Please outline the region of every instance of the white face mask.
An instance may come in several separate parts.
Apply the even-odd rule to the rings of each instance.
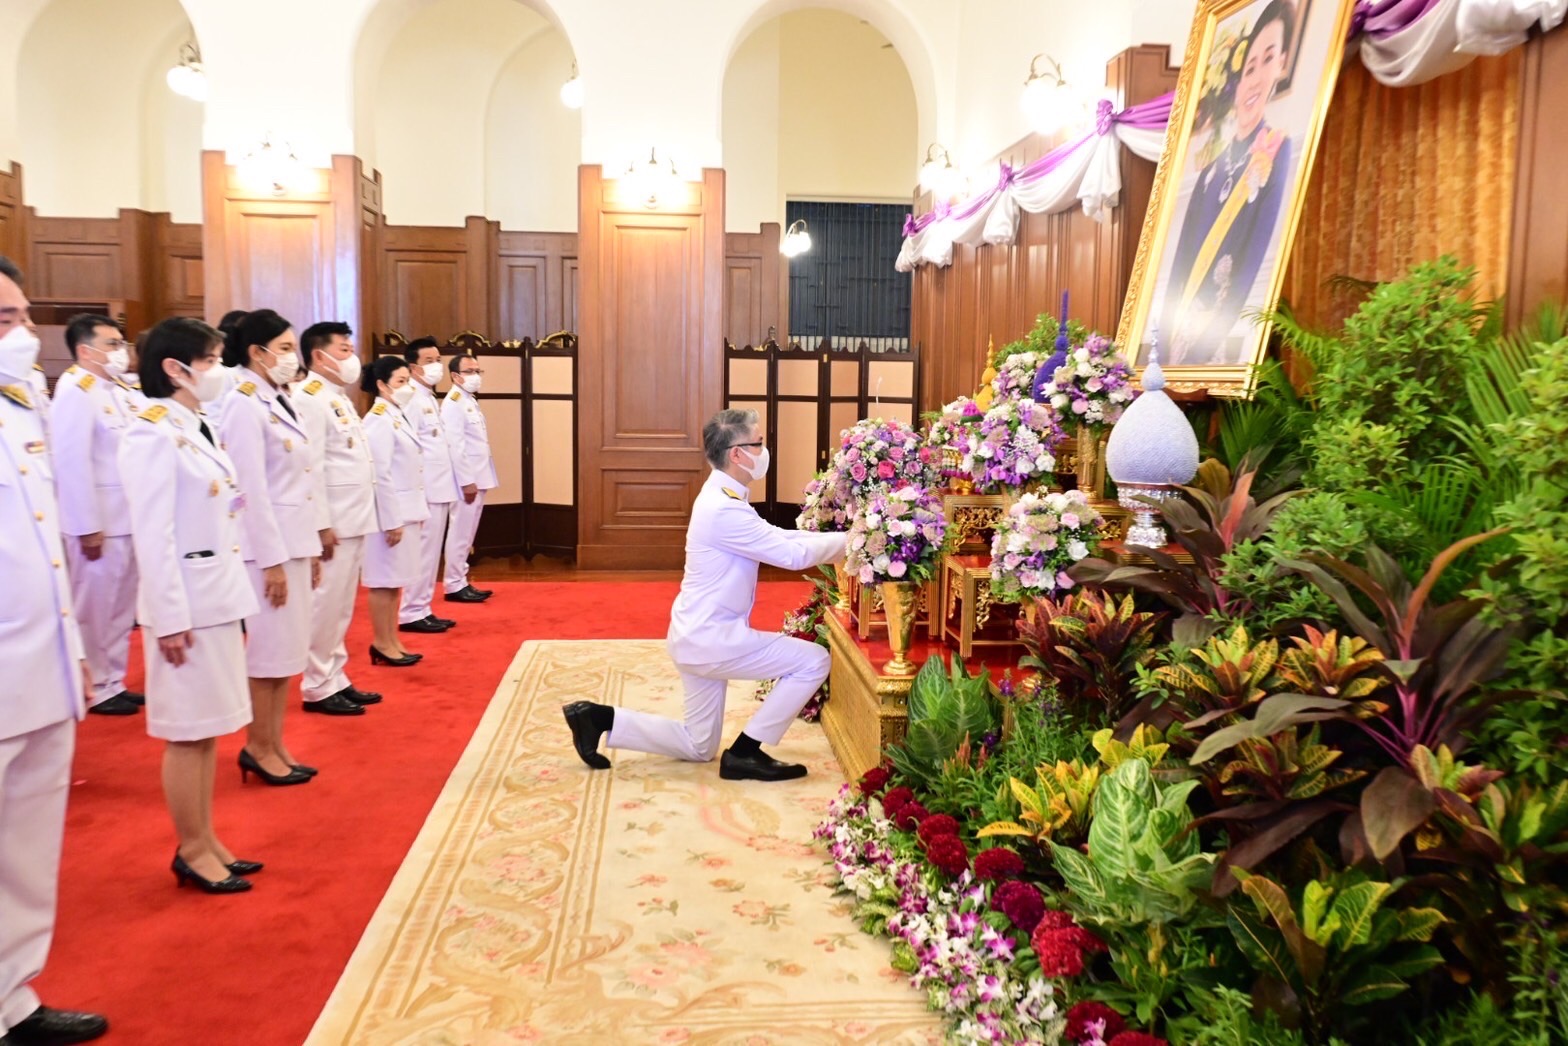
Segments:
[[[422,372],[425,383],[433,387],[439,383],[443,370],[442,365],[438,362],[433,362],[422,365]]]
[[[199,402],[207,403],[218,399],[223,393],[227,384],[223,368],[215,364],[200,372],[181,362],[179,365],[190,375],[195,384],[181,385],[192,393]]]
[[[18,324],[0,338],[0,384],[13,384],[29,380],[40,349],[39,339],[24,325]]]
[[[106,374],[113,378],[119,378],[129,369],[129,353],[124,347],[107,351],[102,365]]]
[[[362,369],[360,360],[353,355],[348,358],[334,361],[337,376],[340,382],[346,387],[352,387],[356,385],[361,377]]]
[[[470,374],[462,377],[462,384],[464,389],[471,394],[476,394],[481,391],[482,383],[482,375],[478,374]]]
[[[299,363],[297,354],[285,351],[274,353],[277,361],[267,372],[267,376],[277,385],[285,385],[293,381],[299,370]]]
[[[748,474],[753,481],[761,480],[767,473],[770,465],[770,450],[765,446],[756,452],[756,456],[750,465],[744,466],[747,470]],[[743,448],[749,450],[754,448]]]
[[[392,390],[392,399],[396,405],[400,408],[406,407],[413,397],[415,393],[415,388],[411,385],[404,385]]]

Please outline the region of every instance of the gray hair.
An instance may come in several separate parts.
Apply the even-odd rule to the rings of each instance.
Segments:
[[[703,430],[704,447],[706,459],[714,469],[723,470],[726,466],[728,452],[738,440],[742,441],[759,422],[759,412],[749,409],[727,409],[719,412],[709,419]]]

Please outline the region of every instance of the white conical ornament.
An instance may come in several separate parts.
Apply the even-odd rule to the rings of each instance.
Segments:
[[[1129,528],[1126,544],[1160,548],[1168,539],[1158,520],[1158,510],[1141,499],[1169,500],[1181,496],[1179,487],[1193,479],[1199,464],[1199,446],[1189,421],[1180,409],[1164,391],[1165,381],[1158,359],[1157,330],[1151,338],[1151,353],[1141,380],[1142,392],[1129,406],[1112,430],[1106,448],[1107,470],[1117,485],[1120,503],[1136,514],[1134,524]]]

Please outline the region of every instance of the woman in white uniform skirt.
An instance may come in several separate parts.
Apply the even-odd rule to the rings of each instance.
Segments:
[[[308,658],[312,590],[319,581],[320,546],[305,426],[287,396],[287,385],[299,372],[298,344],[289,322],[272,310],[247,313],[228,334],[223,361],[233,368],[236,384],[223,398],[218,427],[246,498],[240,545],[260,609],[246,621],[246,663],[254,715],[239,760],[243,778],[253,773],[270,785],[307,783],[316,773],[293,758],[283,740],[284,713],[291,678],[303,674]]]
[[[362,421],[376,473],[375,499],[379,532],[367,535],[362,580],[369,593],[369,609],[374,633],[370,651],[372,663],[407,668],[424,656],[408,652],[400,641],[397,622],[401,588],[414,582],[420,573],[420,529],[430,515],[423,487],[423,455],[418,439],[401,410],[415,394],[406,360],[395,356],[380,356],[364,371],[361,383],[363,390],[377,397]]]
[[[200,408],[222,394],[221,336],[207,325],[187,317],[160,322],[149,334],[140,356],[139,377],[148,402],[126,430],[119,453],[122,474],[136,479],[125,486],[134,548],[140,570],[138,609],[144,644],[148,733],[166,742],[162,771],[163,788],[179,841],[172,868],[180,885],[188,881],[211,893],[248,891],[251,883],[240,876],[261,870],[260,863],[240,861],[217,839],[211,820],[217,737],[237,731],[253,718],[245,677],[242,621],[258,607],[241,557],[239,517],[245,509],[235,469]]]

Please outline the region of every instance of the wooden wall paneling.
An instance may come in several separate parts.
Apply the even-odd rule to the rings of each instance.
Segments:
[[[389,225],[382,228],[383,260],[383,311],[388,329],[396,330],[411,339],[429,335],[445,341],[467,327],[464,321],[469,298],[468,229]]]
[[[1530,319],[1543,303],[1568,301],[1568,194],[1563,193],[1563,171],[1568,168],[1568,137],[1563,134],[1557,118],[1568,106],[1568,32],[1559,31],[1531,37],[1524,47],[1519,106],[1520,120],[1517,147],[1517,169],[1505,320],[1510,327]]]
[[[459,325],[451,333],[475,329],[476,325],[483,324],[482,330],[496,331],[498,320],[495,287],[497,269],[493,262],[499,253],[499,223],[479,217],[469,217],[465,224],[467,298],[460,303],[463,310]]]
[[[156,283],[158,305],[149,318],[157,320],[171,316],[203,317],[204,313],[204,285],[202,231],[201,225],[172,222],[167,214],[156,214],[154,218],[154,257],[152,270]]]
[[[777,223],[764,223],[758,233],[726,233],[724,337],[736,347],[759,346],[768,338],[770,327],[775,341],[784,344],[787,325],[787,310],[782,306],[787,300],[787,267],[779,251],[780,227]]]
[[[0,170],[0,254],[10,258],[19,265],[27,264],[27,212],[24,203],[22,165],[12,162],[8,169]]]
[[[29,297],[48,299],[101,299],[122,296],[121,224],[118,218],[74,218],[42,217],[32,213],[30,217],[30,256],[26,265]]]
[[[499,235],[495,282],[498,334],[507,338],[532,338],[536,343],[557,331],[576,331],[577,234],[573,233],[549,232],[543,233],[501,231]]]
[[[358,227],[359,257],[358,261],[360,294],[358,317],[346,321],[353,324],[358,339],[356,344],[364,358],[372,356],[376,333],[387,330],[386,303],[381,275],[383,261],[382,232],[384,224],[381,172],[374,171],[367,175],[361,169],[358,180]]]
[[[681,564],[690,505],[708,472],[700,442],[703,423],[720,405],[723,387],[724,172],[705,169],[702,182],[683,186],[684,194],[651,211],[620,195],[617,184],[605,180],[598,166],[580,167],[579,255],[582,269],[579,449],[579,564],[586,568],[631,569],[675,568]]]

